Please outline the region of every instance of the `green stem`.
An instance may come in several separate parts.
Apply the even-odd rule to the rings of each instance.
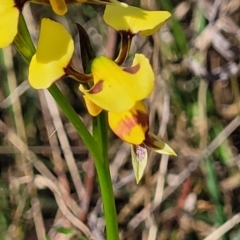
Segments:
[[[93,136],[96,141],[96,142],[100,144],[100,148],[102,152],[104,159],[107,159],[108,157],[108,132],[107,117],[107,113],[104,111],[96,117],[93,117],[92,123],[93,125]]]
[[[103,187],[101,188],[102,192],[102,197],[106,222],[107,235],[107,239],[115,240],[119,239],[117,234],[118,232],[117,217],[114,199],[114,195],[112,185],[110,173],[109,169],[108,152],[108,132],[107,117],[107,113],[103,111],[101,114],[93,118],[93,135],[97,143],[99,143],[103,158],[103,162],[101,162],[101,169],[99,166],[99,170],[104,170],[104,172],[98,172],[99,182]]]
[[[118,230],[116,210],[112,185],[107,156],[107,127],[106,114],[105,112],[101,113],[98,117],[94,118],[93,131],[95,141],[91,135],[88,131],[83,123],[67,100],[56,86],[57,85],[53,85],[48,89],[52,95],[65,115],[73,125],[80,136],[90,152],[93,158],[95,165],[98,177],[100,187],[105,217],[107,234],[107,240],[118,240]]]
[[[108,162],[107,157],[107,128],[106,113],[101,114],[95,118],[93,127],[94,137],[90,134],[86,127],[68,101],[55,84],[53,84],[48,90],[56,101],[63,112],[68,119],[75,128],[77,132],[82,139],[92,156],[94,161],[99,182],[101,193],[106,224],[107,238],[109,240],[115,240],[119,239],[118,234],[118,230],[116,210],[113,191]],[[19,24],[19,31],[14,41],[16,48],[27,62],[29,64],[32,56],[34,55],[35,51],[30,35],[26,26],[24,19],[21,14]]]

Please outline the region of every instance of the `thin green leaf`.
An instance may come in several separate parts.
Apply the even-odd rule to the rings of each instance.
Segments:
[[[66,235],[70,235],[74,234],[74,233],[73,229],[63,227],[60,227],[56,228],[57,232],[62,233]]]

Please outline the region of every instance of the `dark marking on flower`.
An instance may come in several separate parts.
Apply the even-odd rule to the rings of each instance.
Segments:
[[[97,82],[89,92],[91,94],[95,94],[101,92],[103,88],[103,80],[99,80],[101,81]]]
[[[127,72],[131,74],[134,74],[138,72],[140,68],[140,64],[138,64],[132,67],[129,67],[123,68],[123,71]]]
[[[117,32],[121,33],[119,34],[123,36],[122,37],[130,39],[131,39],[137,34],[132,33],[130,30],[130,28],[128,31],[124,30],[120,30]]]
[[[14,0],[15,4],[14,7],[18,8],[20,10],[18,11],[22,11],[23,7],[26,2],[28,2],[28,0]]]
[[[135,115],[138,120],[138,123],[142,125],[143,127],[147,127],[148,129],[149,125],[149,116],[148,114],[138,110],[136,115]]]
[[[118,136],[125,141],[125,140],[124,136],[129,135],[130,135],[132,130],[136,125],[140,125],[144,130],[147,133],[149,129],[149,118],[148,114],[137,110],[135,114],[133,113],[131,117],[129,117],[122,119],[123,120],[119,122],[119,125],[115,131],[115,132],[117,135]]]
[[[78,71],[73,67],[72,60],[70,60],[70,61],[66,67],[64,68],[63,69],[66,74],[67,75],[73,79],[79,82],[85,84],[83,83],[88,83],[93,81],[93,77],[92,74],[88,74],[82,73]]]
[[[154,145],[155,140],[151,135],[147,134],[146,137],[145,141],[144,139],[144,144],[150,148],[156,148],[155,143]]]
[[[162,142],[162,146],[159,146],[159,143],[156,138],[155,138],[149,134],[147,134],[146,137],[145,141],[144,139],[144,144],[151,149],[163,149],[165,144],[166,143]]]

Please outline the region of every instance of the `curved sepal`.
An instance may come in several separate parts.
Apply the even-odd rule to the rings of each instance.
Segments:
[[[138,184],[142,177],[147,164],[148,156],[147,150],[144,145],[131,145],[131,152],[132,162],[135,178]]]
[[[99,115],[102,111],[102,108],[101,108],[97,105],[91,101],[89,100],[84,96],[83,95],[84,102],[85,100],[86,107],[90,115],[95,117],[95,116]]]
[[[145,139],[144,143],[147,147],[153,151],[157,152],[155,153],[170,155],[177,156],[177,155],[170,146],[161,140],[154,134],[152,132],[148,132],[147,136],[146,137],[146,141]]]
[[[129,32],[132,34],[140,34],[145,36],[149,36],[158,30],[171,16],[171,14],[167,11],[151,11],[145,10],[135,7],[130,6],[126,4],[120,4],[116,5],[107,5],[103,16],[104,20],[108,25],[112,27],[118,31],[122,31]]]

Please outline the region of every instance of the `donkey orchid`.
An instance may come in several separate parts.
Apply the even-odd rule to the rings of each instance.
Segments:
[[[50,4],[54,12],[59,15],[64,15],[67,11],[67,4],[77,3],[81,3],[104,4],[114,4],[119,5],[119,2],[115,0],[1,0],[0,7],[0,48],[3,48],[7,46],[12,43],[18,31],[18,23],[20,14],[23,9],[24,5],[29,2],[30,2],[41,4]]]

